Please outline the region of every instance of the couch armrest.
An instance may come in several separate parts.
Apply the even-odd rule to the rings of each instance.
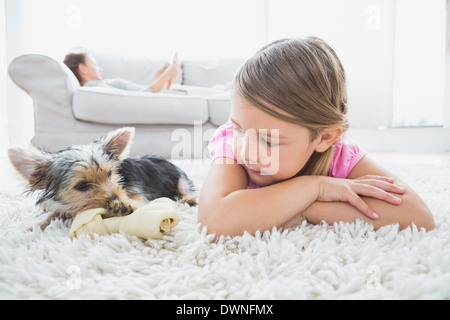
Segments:
[[[11,62],[9,66],[9,73],[11,78],[15,84],[29,94],[33,100],[35,112],[35,129],[42,132],[57,131],[74,125],[75,119],[72,113],[71,103],[73,93],[80,85],[76,78],[67,66],[45,55],[33,54],[26,54],[18,57]]]

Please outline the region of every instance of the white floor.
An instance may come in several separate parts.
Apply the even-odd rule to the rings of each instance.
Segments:
[[[16,181],[20,181],[20,177],[15,171],[11,165],[7,156],[8,141],[6,136],[0,132],[0,184],[3,188],[7,183],[9,184]]]
[[[182,218],[175,232],[160,240],[137,241],[132,237],[115,234],[95,240],[70,241],[67,226],[58,221],[44,232],[37,228],[32,232],[22,232],[20,227],[34,218],[39,211],[35,209],[34,200],[22,195],[23,185],[21,177],[12,167],[7,156],[7,144],[0,141],[0,298],[25,299],[242,299],[449,299],[450,263],[450,237],[448,232],[450,224],[449,180],[450,153],[374,153],[370,155],[382,164],[390,167],[424,198],[435,216],[436,230],[426,233],[411,229],[398,232],[395,226],[388,226],[377,231],[364,224],[340,224],[328,227],[307,225],[282,233],[276,231],[257,237],[246,235],[211,244],[212,238],[204,232],[197,232],[197,208],[180,207]],[[209,165],[197,167],[187,163],[183,168],[200,187]],[[72,287],[73,269],[77,272],[78,286]]]
[[[358,222],[351,224],[338,223],[331,226],[305,224],[293,230],[265,232],[255,237],[247,235],[212,242],[212,236],[197,228],[198,207],[180,206],[180,223],[173,232],[158,240],[141,241],[133,237],[119,234],[110,235],[99,238],[70,240],[68,236],[69,226],[58,219],[44,232],[37,228],[30,232],[23,232],[22,226],[29,223],[41,212],[34,206],[34,199],[21,195],[22,189],[12,186],[19,181],[8,161],[5,150],[0,160],[0,182],[0,202],[0,298],[21,299],[226,299],[450,299],[450,234],[450,185],[450,154],[410,154],[374,153],[373,157],[408,183],[427,203],[435,216],[436,228],[430,232],[419,231],[415,228],[399,231],[395,225],[374,231],[369,224]],[[199,186],[208,169],[208,164],[197,166],[183,163],[182,167]]]

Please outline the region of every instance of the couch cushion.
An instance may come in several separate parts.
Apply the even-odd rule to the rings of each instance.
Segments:
[[[211,96],[206,98],[208,103],[209,115],[210,119],[209,119],[212,124],[216,126],[220,126],[228,121],[230,115],[231,107],[231,100],[229,94],[219,95]]]
[[[208,105],[206,100],[200,97],[181,95],[170,95],[159,93],[155,94],[151,93],[125,91],[120,89],[99,87],[81,87],[73,94],[73,112],[75,117],[80,120],[108,124],[118,124],[122,125],[135,124],[182,124],[191,125],[196,121],[207,122],[209,118]]]

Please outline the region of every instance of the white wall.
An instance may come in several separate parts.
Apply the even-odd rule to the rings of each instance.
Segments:
[[[4,5],[4,0],[0,0],[0,159],[6,157],[6,151],[9,146],[8,120],[7,103],[7,79],[6,75],[7,73],[6,44],[5,16]]]
[[[450,128],[450,1],[447,1],[446,16],[446,20],[447,25],[446,30],[446,79],[445,86],[446,90],[444,108],[444,127]]]
[[[130,0],[122,1],[100,0],[1,0],[6,2],[7,48],[7,61],[8,65],[18,55],[29,53],[39,53],[48,55],[61,61],[66,53],[74,46],[82,46],[98,51],[113,52],[131,56],[148,56],[170,60],[176,51],[181,59],[206,59],[246,57],[250,56],[264,44],[263,35],[260,31],[263,27],[261,0],[188,0]],[[8,76],[7,88],[9,95],[10,139],[12,144],[27,144],[33,135],[33,111],[31,99],[21,90],[14,85]]]
[[[393,125],[403,126],[434,125],[442,125],[442,116],[444,104],[445,88],[445,72],[446,44],[446,0],[396,0],[395,54],[394,67],[394,100]]]
[[[1,0],[6,6],[6,42],[7,54],[0,52],[0,69],[4,60],[8,65],[16,56],[26,53],[44,53],[60,60],[72,46],[83,46],[101,51],[115,52],[135,56],[144,55],[170,59],[174,51],[178,51],[182,59],[249,57],[265,43],[281,37],[296,37],[315,35],[322,37],[333,46],[343,62],[348,78],[350,106],[350,119],[353,128],[358,130],[390,127],[393,119],[398,120],[407,115],[411,101],[421,105],[424,98],[432,97],[427,106],[442,111],[444,85],[443,76],[443,49],[445,39],[435,33],[432,25],[420,17],[410,16],[402,8],[415,8],[415,15],[423,7],[428,18],[437,12],[436,23],[443,23],[445,0],[244,0],[145,0],[112,1],[108,0]],[[33,134],[33,109],[31,99],[2,73],[0,77],[0,119],[9,116],[11,144],[27,144]],[[420,38],[422,44],[425,37],[431,34],[434,40],[433,50],[414,50],[417,31],[428,30]],[[447,128],[450,126],[450,94],[445,108]],[[416,62],[415,74],[411,74],[411,66]],[[8,96],[2,94],[6,82]],[[434,63],[431,69],[426,62],[430,60]],[[8,114],[5,107],[6,97],[9,109]],[[374,148],[384,147],[374,142]],[[0,42],[4,41],[0,28]],[[433,74],[435,81],[427,81]],[[450,80],[447,80],[447,91],[450,86]],[[399,114],[398,106],[404,106]],[[450,144],[443,150],[450,150]],[[400,141],[399,146],[406,145]]]
[[[7,100],[9,127],[9,141],[11,145],[25,145],[29,143],[34,132],[33,107],[31,98],[14,84],[8,75],[7,80]],[[17,56],[23,53],[27,53],[27,44],[26,39],[20,35],[25,29],[27,18],[25,14],[26,4],[24,1],[17,1],[5,0],[6,34],[6,59],[8,65]]]
[[[0,0],[0,137],[5,137],[7,133],[8,129],[7,96],[6,86],[7,76],[6,78],[7,70],[6,47],[6,32],[5,27],[6,25],[4,7],[4,0]]]

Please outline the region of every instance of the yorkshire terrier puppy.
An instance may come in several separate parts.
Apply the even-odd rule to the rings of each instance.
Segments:
[[[104,217],[122,216],[127,215],[156,198],[165,197],[178,201],[185,202],[192,206],[196,205],[195,191],[193,183],[182,170],[167,160],[159,156],[149,155],[140,157],[128,158],[129,151],[134,134],[134,128],[123,128],[111,132],[106,136],[89,144],[76,146],[54,153],[45,152],[34,148],[13,148],[8,150],[10,161],[16,169],[28,182],[30,192],[39,191],[37,202],[50,215],[41,225],[42,230],[50,224],[51,220],[57,217],[67,219],[73,218],[79,212],[94,208],[106,208],[107,212]]]

